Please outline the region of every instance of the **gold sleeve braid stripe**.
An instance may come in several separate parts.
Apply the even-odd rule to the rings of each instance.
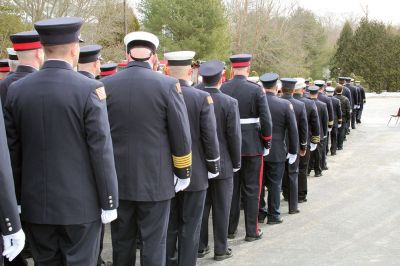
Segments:
[[[320,136],[313,136],[312,135],[311,140],[313,143],[317,143],[320,142]]]
[[[172,155],[174,167],[179,168],[184,168],[188,167],[192,165],[192,153],[190,153],[184,156],[176,156]]]

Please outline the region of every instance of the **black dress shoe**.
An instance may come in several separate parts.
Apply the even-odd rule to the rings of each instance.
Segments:
[[[228,234],[228,239],[234,239],[236,237],[237,231],[233,232],[235,233]]]
[[[258,219],[258,223],[264,223],[266,216],[267,218],[267,213],[263,212],[259,212]]]
[[[337,150],[343,150],[343,147],[338,147]]]
[[[322,175],[322,173],[317,173],[316,172],[315,177],[321,177]]]
[[[233,256],[232,251],[229,247],[226,252],[224,254],[218,255],[220,254],[215,254],[214,256],[214,260],[219,261],[221,261],[232,257]]]
[[[326,166],[325,166],[321,169],[324,170],[328,170],[330,169]]]
[[[258,235],[256,236],[246,236],[244,240],[248,242],[251,242],[262,239],[263,231],[260,229],[258,229]]]
[[[306,197],[305,199],[298,199],[298,203],[302,203],[307,202],[307,201]]]
[[[331,156],[336,156],[336,152],[334,152],[332,153],[331,151]]]
[[[283,219],[281,218],[277,218],[279,219],[268,219],[267,224],[272,225],[279,224],[283,223]]]
[[[290,209],[289,214],[295,214],[300,213],[300,210],[298,209],[296,210],[291,210]]]
[[[205,249],[201,250],[198,251],[198,256],[196,257],[200,258],[203,258],[208,254],[210,253],[210,248],[208,245]]]

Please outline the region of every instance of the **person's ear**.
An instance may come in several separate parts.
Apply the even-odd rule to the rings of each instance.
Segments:
[[[188,76],[192,76],[193,72],[193,69],[191,68],[189,68],[188,72]]]

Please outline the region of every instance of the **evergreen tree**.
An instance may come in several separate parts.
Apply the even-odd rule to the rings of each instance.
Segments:
[[[339,38],[336,44],[336,52],[332,58],[331,63],[331,70],[332,76],[350,76],[353,71],[354,65],[354,61],[353,57],[354,53],[352,49],[352,43],[354,38],[354,34],[350,23],[346,22],[343,27]]]
[[[140,4],[139,9],[144,18],[142,20],[145,30],[152,32],[160,38],[160,53],[179,50],[191,50],[196,51],[196,58],[203,59],[220,59],[225,60],[230,53],[230,42],[228,28],[228,24],[225,12],[224,3],[220,0],[204,0],[200,1],[196,0],[143,0]],[[160,58],[164,57],[161,54]]]

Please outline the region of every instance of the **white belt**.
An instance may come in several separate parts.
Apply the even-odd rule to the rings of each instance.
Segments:
[[[250,124],[259,123],[260,121],[260,119],[258,118],[249,118],[245,119],[240,119],[240,124]]]

